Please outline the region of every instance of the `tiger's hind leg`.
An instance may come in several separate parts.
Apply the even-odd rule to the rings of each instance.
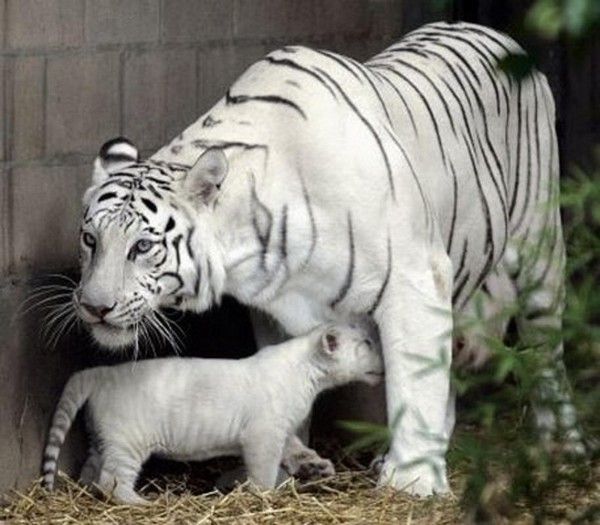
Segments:
[[[481,290],[462,307],[456,317],[453,340],[453,355],[452,362],[455,369],[465,369],[477,370],[484,366],[494,351],[489,347],[492,341],[500,342],[504,340],[510,320],[514,313],[517,295],[515,284],[509,275],[505,264],[502,260],[496,268],[487,278],[482,286]],[[456,389],[451,386],[446,413],[445,427],[447,435],[452,435],[456,419]]]
[[[510,319],[514,316],[517,299],[517,292],[515,284],[509,275],[504,262],[500,262],[497,267],[487,278],[479,291],[467,303],[459,312],[454,334],[453,359],[453,365],[458,368],[480,369],[491,356],[490,342],[495,341],[502,342],[505,337]]]
[[[565,298],[564,276],[565,262],[565,250],[557,208],[548,226],[541,228],[538,239],[533,241],[527,240],[521,243],[520,266],[516,275],[515,282],[519,298],[519,310],[516,317],[519,338],[524,345],[540,349],[540,369],[531,400],[535,424],[544,445],[549,448],[558,442],[565,453],[576,455],[584,455],[586,450],[579,426],[563,359],[562,320]]]
[[[89,454],[81,470],[79,478],[79,483],[84,486],[91,487],[98,481],[102,465],[102,459],[100,454],[96,447],[92,445],[89,449]]]
[[[98,488],[104,493],[120,503],[136,505],[143,505],[150,503],[135,491],[135,483],[142,467],[143,461],[148,458],[140,458],[135,456],[124,448],[112,445],[103,447],[102,454],[102,467],[100,471],[97,483]]]

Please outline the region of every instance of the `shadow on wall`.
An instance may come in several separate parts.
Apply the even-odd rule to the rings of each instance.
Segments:
[[[62,338],[55,349],[50,350],[40,336],[40,313],[34,312],[18,317],[16,313],[27,296],[28,288],[15,279],[3,283],[0,289],[0,344],[0,383],[2,387],[2,397],[0,405],[0,454],[1,463],[0,486],[21,486],[39,475],[43,445],[46,438],[47,426],[63,384],[74,370],[84,367],[89,360],[90,347],[83,339],[73,334]],[[84,441],[75,432],[67,446],[63,466],[70,471],[83,451]]]

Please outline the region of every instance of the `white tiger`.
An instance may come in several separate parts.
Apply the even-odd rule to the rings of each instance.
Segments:
[[[487,28],[467,23],[436,23],[422,27],[363,64],[331,52],[288,46],[273,52],[249,68],[210,111],[150,158],[141,162],[134,146],[123,138],[105,144],[95,165],[93,184],[84,197],[86,207],[82,224],[82,279],[74,294],[75,307],[99,343],[113,349],[134,344],[163,306],[202,312],[228,294],[276,319],[289,335],[303,334],[321,323],[358,314],[372,317],[380,331],[385,361],[388,421],[396,423],[379,482],[422,495],[448,491],[444,456],[454,423],[454,394],[450,389],[452,313],[471,310],[474,293],[482,288],[485,311],[495,311],[518,294],[525,304],[516,319],[520,335],[528,342],[542,343],[536,327],[561,327],[564,250],[557,202],[558,155],[554,125],[554,104],[545,76],[535,70],[518,82],[495,67],[504,54],[524,52],[511,38]],[[547,439],[561,425],[578,442],[559,346],[548,348],[548,364],[542,384],[543,396],[560,402],[559,426],[552,411],[539,405],[535,415]],[[427,375],[419,374],[425,359],[441,363]],[[466,338],[468,352],[478,345],[477,334]]]
[[[333,325],[314,329],[310,334],[262,350],[250,357],[239,360],[184,358],[154,359],[108,367],[91,368],[74,374],[67,383],[55,412],[44,456],[44,484],[49,490],[53,488],[60,448],[78,411],[85,404],[91,444],[90,454],[82,470],[81,480],[88,484],[95,483],[119,502],[140,504],[147,502],[135,492],[134,485],[143,464],[151,454],[178,460],[203,460],[222,455],[243,455],[250,481],[262,488],[274,488],[284,447],[293,451],[296,429],[307,416],[316,397],[322,391],[354,381],[375,385],[381,380],[383,369],[380,353],[362,329],[344,325]]]

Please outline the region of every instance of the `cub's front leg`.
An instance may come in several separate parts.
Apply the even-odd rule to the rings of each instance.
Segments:
[[[413,255],[412,261],[400,260],[402,246],[391,247],[399,256],[394,262],[384,294],[373,316],[379,327],[384,357],[388,419],[392,434],[391,443],[380,473],[380,483],[421,496],[448,492],[445,457],[449,438],[446,417],[449,395],[452,323],[451,306],[452,273],[450,260],[442,250],[427,249],[422,253]]]
[[[242,444],[242,452],[243,458],[247,471],[249,480],[261,489],[274,489],[281,460],[287,434],[275,431],[266,424],[257,424],[253,428],[249,429]]]
[[[330,460],[320,457],[318,453],[304,444],[309,442],[310,416],[303,424],[297,432],[298,436],[290,436],[286,441],[283,453],[281,465],[287,474],[305,480],[310,480],[335,475],[334,465]],[[280,324],[271,317],[251,307],[249,312],[254,334],[256,345],[258,349],[268,346],[281,343],[288,338]],[[231,484],[230,478],[241,482],[244,472],[224,477],[221,484],[225,486]]]

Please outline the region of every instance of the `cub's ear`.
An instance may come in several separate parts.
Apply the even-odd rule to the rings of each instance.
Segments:
[[[127,139],[123,137],[117,137],[105,143],[101,148],[98,156],[94,162],[93,176],[92,181],[93,185],[97,185],[105,181],[111,174],[128,165],[135,163],[139,161],[139,153],[136,147]]]
[[[339,347],[339,332],[334,328],[330,327],[325,331],[321,337],[321,348],[324,353],[330,355],[335,353]]]
[[[205,204],[211,203],[217,195],[219,188],[226,176],[228,171],[228,164],[227,159],[223,152],[219,149],[212,148],[206,150],[198,159],[186,175],[183,181],[183,189],[188,199],[194,203],[201,202]]]

